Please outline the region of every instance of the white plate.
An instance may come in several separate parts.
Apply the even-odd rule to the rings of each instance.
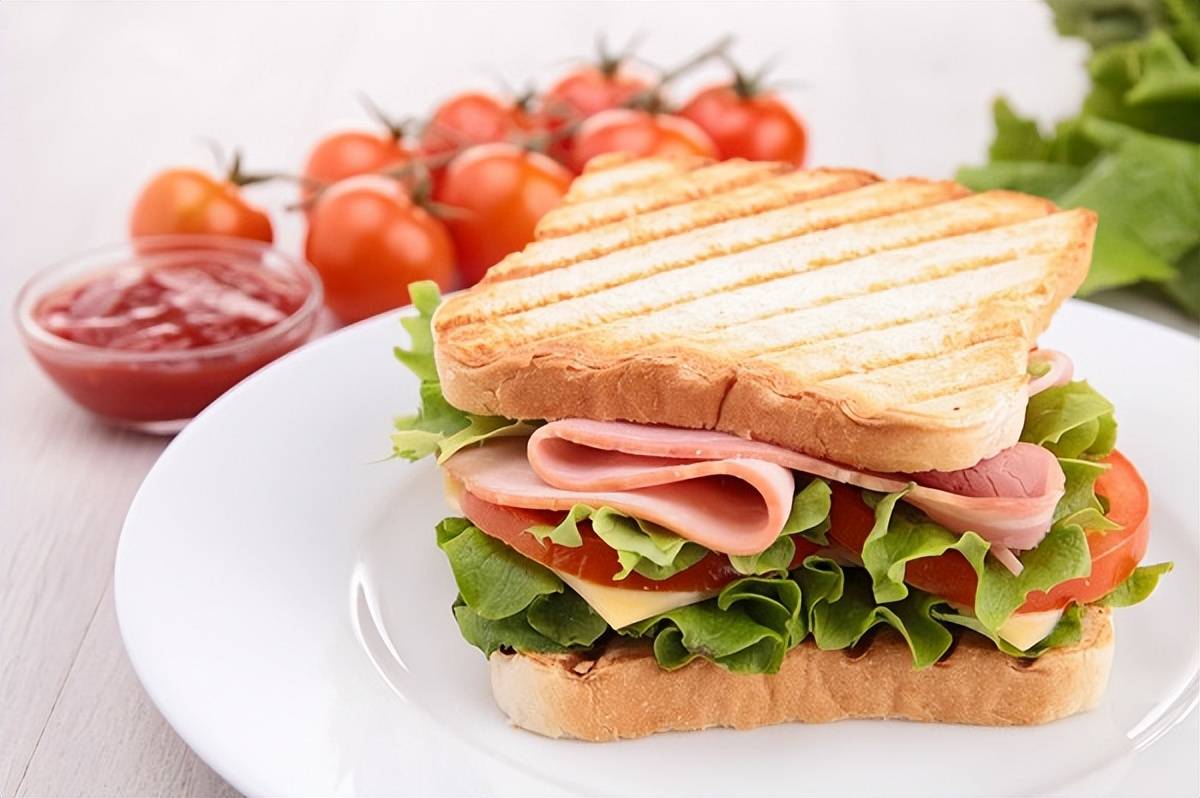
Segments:
[[[1102,308],[1070,302],[1044,342],[1071,353],[1078,367],[1118,408],[1121,447],[1138,464],[1154,493],[1154,531],[1147,561],[1174,560],[1177,566],[1148,603],[1118,612],[1116,660],[1107,699],[1093,712],[1041,728],[1002,729],[868,722],[668,735],[608,745],[550,741],[509,727],[491,700],[484,657],[461,640],[448,608],[455,592],[448,566],[434,544],[433,524],[446,513],[432,463],[379,462],[387,455],[390,418],[416,403],[415,381],[391,357],[391,347],[404,340],[394,315],[371,320],[312,344],[245,381],[202,414],[168,447],[133,501],[121,538],[116,569],[116,599],[123,636],[133,664],[154,701],[183,738],[235,787],[252,794],[800,794],[999,794],[1193,792],[1196,786],[1196,685],[1200,599],[1198,557],[1197,343],[1184,335]],[[1182,745],[1164,768],[1156,753]]]

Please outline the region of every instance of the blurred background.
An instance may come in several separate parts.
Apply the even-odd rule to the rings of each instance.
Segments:
[[[20,286],[42,267],[129,235],[131,209],[150,179],[166,168],[187,167],[222,175],[209,143],[218,142],[226,160],[240,150],[245,171],[299,175],[319,140],[347,127],[382,131],[360,100],[365,94],[392,119],[427,120],[440,103],[463,91],[486,91],[502,99],[544,89],[594,57],[599,35],[615,50],[636,39],[635,53],[651,65],[677,66],[727,35],[729,58],[751,73],[770,63],[766,84],[799,119],[806,133],[804,165],[858,166],[889,176],[955,177],[977,186],[1008,186],[1104,206],[1102,222],[1111,226],[1109,283],[1134,282],[1150,275],[1157,285],[1101,290],[1091,298],[1196,334],[1196,276],[1200,271],[1200,23],[1195,0],[1058,0],[1059,24],[1082,35],[1060,36],[1051,7],[1042,2],[652,3],[136,4],[0,3],[0,242],[0,303],[10,309]],[[0,533],[8,569],[0,606],[0,793],[209,794],[228,789],[182,746],[149,705],[123,657],[112,614],[109,573],[121,518],[132,493],[165,443],[98,425],[61,396],[27,356],[11,320],[0,325],[0,506],[20,512]],[[244,200],[269,215],[275,244],[295,256],[305,253],[306,220],[295,181],[279,179],[243,188]],[[730,65],[713,58],[682,75],[663,92],[667,110],[677,108],[709,84],[730,82]],[[1119,127],[1070,125],[1053,133],[1055,121],[1078,118],[1087,98],[1089,112]],[[91,781],[62,782],[65,764]],[[999,138],[992,102],[1003,95],[1012,106],[998,108]]]

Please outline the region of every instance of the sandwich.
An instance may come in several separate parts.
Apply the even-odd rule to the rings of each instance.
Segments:
[[[539,225],[535,241],[494,266],[480,284],[442,300],[431,283],[411,287],[416,314],[402,320],[412,340],[395,355],[420,378],[420,410],[397,420],[392,443],[398,458],[435,458],[454,511],[435,530],[454,582],[452,615],[466,641],[487,656],[495,700],[514,725],[542,735],[600,741],[681,730],[869,718],[993,725],[1039,724],[1095,707],[1104,692],[1113,652],[1112,610],[1144,600],[1171,564],[1140,566],[1148,541],[1148,493],[1135,467],[1118,450],[1114,407],[1097,388],[1075,377],[1069,355],[1038,347],[1038,338],[1087,273],[1097,217],[1087,209],[1061,210],[1042,198],[1004,191],[973,193],[950,181],[881,178],[853,169],[796,170],[785,164],[607,156],[595,160]]]

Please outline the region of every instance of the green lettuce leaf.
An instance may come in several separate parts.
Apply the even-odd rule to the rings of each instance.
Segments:
[[[464,518],[446,518],[436,526],[437,542],[449,561],[459,593],[452,609],[464,638],[488,655],[500,648],[528,651],[558,652],[591,645],[607,631],[607,624],[582,598],[565,586],[553,572],[482,532]]]
[[[621,569],[612,579],[621,581],[634,572],[656,581],[664,580],[696,564],[708,554],[707,550],[656,524],[627,516],[609,507],[593,508],[580,504],[573,506],[557,526],[536,525],[529,527],[526,531],[540,541],[547,541],[574,548],[582,545],[582,537],[577,525],[580,521],[591,519],[593,532],[605,543],[616,551]]]
[[[1102,606],[1113,607],[1128,607],[1146,600],[1156,587],[1161,576],[1173,570],[1173,563],[1167,562],[1148,566],[1142,566],[1135,569],[1130,576],[1106,596],[1096,603]]]
[[[810,636],[821,649],[832,650],[854,646],[874,627],[886,624],[899,632],[911,649],[914,667],[923,668],[935,663],[948,649],[952,637],[945,624],[965,626],[994,639],[999,647],[1013,653],[981,620],[953,610],[940,599],[912,588],[902,599],[883,605],[874,600],[871,576],[859,567],[845,568],[823,557],[810,556],[791,574],[742,578],[726,586],[717,596],[616,630],[621,635],[648,639],[661,667],[674,670],[701,656],[734,672],[771,673],[778,670],[787,651]],[[482,533],[464,518],[447,518],[437,526],[438,543],[449,560],[460,592],[452,608],[464,639],[488,655],[499,649],[527,652],[559,652],[589,648],[611,631],[603,619],[580,597],[551,572]],[[1109,599],[1114,604],[1132,601],[1122,595],[1144,597],[1166,566],[1154,566],[1135,576]],[[1057,632],[1022,656],[1034,656],[1054,645],[1070,643],[1069,635]]]
[[[919,669],[933,665],[950,647],[953,635],[932,615],[934,608],[945,603],[941,599],[914,589],[900,601],[886,605],[877,604],[872,594],[871,578],[860,568],[844,569],[834,561],[814,555],[807,558],[793,574],[801,587],[807,624],[817,646],[823,650],[838,650],[852,647],[873,627],[884,623],[898,631],[908,644],[913,657],[913,666]]]
[[[875,503],[876,521],[863,546],[862,559],[873,584],[874,598],[881,603],[899,601],[909,594],[910,588],[904,583],[905,565],[913,559],[939,555],[952,549],[960,552],[976,571],[978,582],[975,599],[975,613],[985,628],[995,631],[1022,605],[1031,591],[1046,591],[1061,582],[1089,575],[1091,559],[1084,530],[1076,523],[1056,523],[1037,547],[1022,554],[1021,561],[1024,567],[1020,575],[1013,575],[1006,567],[985,556],[990,545],[972,531],[957,536],[908,506],[896,504],[906,490],[881,497],[866,494],[867,503]]]
[[[437,543],[448,558],[459,592],[465,604],[482,617],[491,620],[506,618],[528,607],[535,598],[552,593],[561,593],[564,588],[562,581],[550,570],[524,556],[500,541],[487,535],[463,518],[446,518],[436,526]]]
[[[1100,458],[1110,453],[1115,445],[1117,428],[1112,404],[1085,381],[1077,381],[1047,389],[1031,397],[1027,405],[1025,422],[1020,440],[1044,446],[1063,459]]]
[[[397,418],[394,423],[395,431],[392,436],[393,456],[414,461],[436,454],[440,463],[462,448],[493,437],[528,436],[535,429],[532,424],[502,418],[469,414],[454,408],[444,397],[435,364],[431,318],[442,300],[437,285],[430,280],[410,284],[409,289],[416,315],[403,318],[400,322],[410,336],[410,349],[395,347],[394,356],[421,380],[419,391],[420,405],[416,414]]]
[[[500,619],[488,619],[481,616],[459,598],[453,606],[452,611],[464,639],[470,644],[478,648],[487,656],[500,649],[510,649],[525,653],[536,652],[559,653],[569,650],[568,646],[563,645],[541,634],[529,624],[525,611]]]
[[[1165,21],[1165,11],[1160,0],[1052,0],[1047,3],[1053,11],[1056,28],[1061,35],[1082,38],[1095,48],[1142,38]]]
[[[1054,523],[1074,523],[1090,531],[1103,531],[1119,529],[1119,525],[1107,518],[1104,508],[1094,491],[1094,484],[1097,478],[1110,468],[1107,464],[1086,460],[1058,458],[1066,478],[1064,495],[1057,504],[1053,518]]]
[[[575,504],[568,512],[562,521],[557,525],[552,527],[548,525],[532,525],[525,531],[544,544],[547,539],[558,545],[576,548],[582,545],[582,537],[577,526],[579,522],[590,518],[593,512],[592,508],[586,505]]]
[[[540,595],[531,602],[525,613],[528,624],[541,635],[564,647],[590,646],[608,630],[607,623],[573,590],[566,589],[561,593]]]
[[[789,569],[795,554],[795,544],[790,536],[799,534],[821,545],[828,545],[829,514],[831,505],[831,489],[824,480],[813,478],[806,486],[795,494],[790,512],[778,538],[765,551],[752,555],[735,555],[729,557],[732,566],[739,573],[746,575],[760,575],[785,572]]]
[[[592,529],[600,539],[616,551],[622,570],[614,576],[614,580],[622,580],[634,571],[652,580],[664,580],[696,564],[709,553],[706,549],[677,535],[658,525],[623,515],[609,508],[602,508],[592,516]]]
[[[865,568],[873,583],[875,599],[882,603],[898,601],[908,596],[909,587],[904,581],[907,562],[917,559],[938,556],[950,550],[957,550],[973,563],[982,563],[989,547],[989,543],[971,531],[959,536],[930,520],[921,512],[906,504],[897,504],[912,486],[902,491],[882,496],[864,491],[864,500],[875,506],[875,523],[864,543],[861,555]]]
[[[624,635],[652,638],[654,654],[661,667],[671,670],[681,667],[697,657],[704,657],[734,672],[759,673],[777,672],[788,649],[802,638],[802,629],[798,626],[802,608],[799,586],[791,579],[750,577],[730,583],[714,598],[676,609],[617,631]]]

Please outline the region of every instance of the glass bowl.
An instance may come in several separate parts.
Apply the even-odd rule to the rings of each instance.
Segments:
[[[94,250],[51,267],[34,276],[18,294],[15,310],[18,327],[31,354],[47,375],[78,404],[110,423],[156,434],[172,434],[224,392],[250,374],[308,340],[319,317],[323,299],[322,284],[315,270],[305,261],[261,242],[206,235],[151,236]],[[165,266],[186,267],[205,263],[257,273],[266,269],[273,281],[302,296],[298,307],[266,328],[229,340],[186,348],[141,351],[82,343],[53,333],[38,318],[51,299],[132,266],[142,267],[141,276]]]

